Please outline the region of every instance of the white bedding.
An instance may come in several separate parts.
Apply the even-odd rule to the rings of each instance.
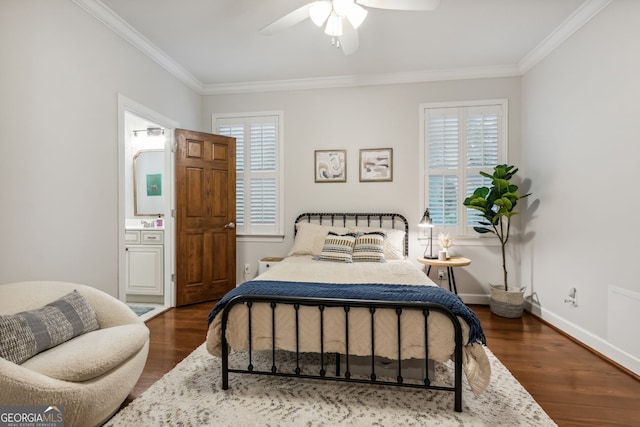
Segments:
[[[343,263],[316,261],[310,256],[293,256],[284,259],[256,278],[262,280],[334,283],[373,283],[436,286],[418,267],[406,260],[395,260],[382,263]],[[452,357],[455,345],[453,327],[445,315],[435,312],[430,314],[428,323],[429,343],[429,358],[442,363]],[[472,391],[478,395],[488,386],[490,379],[490,365],[482,344],[475,343],[463,347],[463,366]],[[420,311],[405,310],[402,314],[402,359],[424,359],[424,317]],[[391,310],[378,310],[375,315],[375,355],[393,359],[397,358],[397,314]],[[349,314],[349,354],[367,357],[371,352],[371,318],[368,309],[352,309]],[[345,354],[345,314],[342,308],[327,308],[324,312],[324,352]],[[301,307],[299,313],[301,327],[299,348],[301,352],[320,352],[319,344],[320,314],[317,308]],[[257,350],[271,349],[271,308],[265,304],[255,304],[252,310],[252,349]],[[227,331],[227,339],[232,349],[244,351],[249,349],[247,309],[243,304],[231,309]],[[279,305],[276,309],[276,347],[281,350],[296,351],[293,307]],[[210,324],[207,336],[207,351],[216,356],[221,357],[221,314]],[[459,317],[462,328],[463,344],[467,341],[469,326]]]
[[[337,262],[315,261],[311,256],[289,256],[279,263],[274,264],[271,268],[256,278],[260,280],[283,280],[290,281],[332,283],[373,283],[418,285],[437,286],[426,274],[407,260],[390,260],[384,263],[368,262],[343,263]]]

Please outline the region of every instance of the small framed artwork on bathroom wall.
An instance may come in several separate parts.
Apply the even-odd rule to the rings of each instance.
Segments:
[[[315,183],[343,182],[346,182],[346,150],[316,150],[314,154]]]
[[[381,149],[361,149],[360,152],[360,173],[359,171],[360,182],[376,182],[393,181],[393,152],[392,148],[383,148]]]

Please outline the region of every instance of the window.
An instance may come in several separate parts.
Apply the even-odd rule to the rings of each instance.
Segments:
[[[472,228],[476,223],[477,217],[473,210],[464,207],[463,202],[477,187],[490,184],[489,180],[479,175],[480,171],[491,173],[495,165],[505,163],[507,142],[506,144],[507,100],[437,104],[424,104],[420,106],[423,129],[422,148],[424,154],[422,164],[422,175],[424,179],[424,200],[429,209],[434,225],[453,235],[460,236],[478,236]]]
[[[213,116],[213,128],[215,133],[236,138],[236,220],[238,236],[283,236],[282,213],[282,140],[281,136],[282,112],[263,112]]]

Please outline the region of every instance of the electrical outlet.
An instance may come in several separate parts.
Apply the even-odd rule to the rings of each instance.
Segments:
[[[438,269],[438,279],[440,280],[444,280],[446,277],[446,273],[444,269]]]
[[[565,303],[567,303],[571,304],[574,308],[578,306],[577,293],[577,289],[574,287],[568,289],[568,298],[563,299]]]
[[[248,263],[244,265],[244,272],[245,274],[249,274],[250,272],[250,263],[249,265]]]

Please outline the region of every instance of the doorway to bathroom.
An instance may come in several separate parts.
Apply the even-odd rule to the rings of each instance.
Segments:
[[[119,299],[126,303],[144,320],[151,318],[175,305],[175,288],[173,279],[175,273],[174,250],[175,244],[172,211],[174,205],[173,174],[174,169],[172,151],[174,130],[179,124],[119,94],[118,98],[119,120],[119,175],[120,179],[119,234]]]

